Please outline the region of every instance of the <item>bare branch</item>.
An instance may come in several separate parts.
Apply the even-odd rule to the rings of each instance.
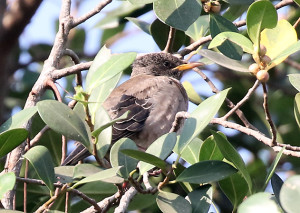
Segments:
[[[266,118],[266,119],[268,122],[270,126],[270,130],[272,135],[272,146],[275,146],[276,142],[276,136],[277,138],[276,133],[277,135],[276,130],[276,128],[272,120],[271,115],[269,111],[268,102],[268,95],[267,88],[265,83],[262,83],[264,93],[263,94],[264,100],[263,107],[265,112]]]
[[[217,124],[221,125],[226,128],[229,128],[237,130],[248,135],[252,136],[257,139],[257,140],[262,142],[266,145],[270,147],[275,151],[278,152],[280,151],[282,147],[286,147],[286,149],[283,153],[286,155],[288,155],[296,157],[300,157],[300,147],[295,147],[288,144],[281,144],[277,142],[275,142],[275,146],[273,146],[272,141],[273,140],[267,137],[262,133],[258,131],[251,129],[248,128],[232,122],[226,121],[224,119],[218,118],[214,118],[213,120],[212,118],[211,124]]]
[[[81,63],[70,67],[69,67],[58,70],[54,70],[52,73],[52,78],[55,80],[59,79],[63,77],[78,73],[79,72],[84,70],[88,70],[90,67],[92,63],[92,61],[88,62]]]
[[[173,49],[173,46],[175,37],[176,29],[172,27],[170,27],[170,29],[168,37],[167,43],[163,51],[164,52],[168,53],[172,53]]]
[[[255,84],[250,88],[244,98],[233,107],[227,114],[222,117],[222,118],[226,120],[242,106],[250,97],[257,88],[259,86],[260,82],[259,80],[256,80]]]
[[[72,28],[73,26],[73,28],[80,24],[84,22],[88,19],[97,14],[106,6],[113,1],[111,0],[105,0],[103,1],[96,7],[92,10],[86,14],[78,18],[73,20]]]
[[[120,202],[119,206],[115,209],[114,213],[125,213],[127,209],[129,204],[133,197],[137,194],[137,191],[134,186],[130,187],[128,191],[126,191],[124,195],[122,197],[120,201]]]

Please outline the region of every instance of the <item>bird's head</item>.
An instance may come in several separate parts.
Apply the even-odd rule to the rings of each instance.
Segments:
[[[188,63],[168,53],[149,53],[151,54],[146,54],[142,56],[137,57],[137,58],[132,65],[132,72],[131,77],[138,76],[136,75],[144,74],[158,76],[167,76],[175,78],[179,80],[182,76],[185,70],[191,69],[195,67],[203,65],[204,64],[196,62],[192,63]]]

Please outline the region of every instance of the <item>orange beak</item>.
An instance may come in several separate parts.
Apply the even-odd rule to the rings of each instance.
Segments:
[[[181,71],[192,69],[199,66],[203,66],[205,64],[198,62],[192,62],[194,63],[184,64],[180,65],[172,69],[175,70],[175,69]]]

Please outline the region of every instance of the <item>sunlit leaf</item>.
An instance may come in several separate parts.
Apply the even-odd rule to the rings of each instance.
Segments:
[[[300,89],[300,74],[290,74],[288,75],[290,83],[298,90],[299,93]]]
[[[200,104],[202,101],[201,97],[198,94],[193,87],[193,86],[190,82],[186,81],[185,80],[182,84],[186,91],[190,100],[194,103],[196,104]]]
[[[244,213],[263,212],[282,213],[281,209],[277,203],[276,202],[274,198],[270,193],[264,192],[259,192],[247,198],[238,208],[238,213]]]
[[[157,0],[128,0],[130,3],[139,5],[142,4],[146,4],[151,3]]]
[[[120,169],[120,174],[124,179],[128,179],[130,172],[137,168],[136,167],[138,162],[139,161],[126,155],[121,152],[121,150],[126,149],[138,150],[137,146],[136,146],[135,142],[127,138],[122,138],[113,145],[110,152],[110,160],[112,167],[124,166]]]
[[[91,175],[79,181],[72,186],[72,188],[75,188],[82,184],[92,182],[98,181],[102,181],[110,183],[121,183],[123,182],[123,178],[117,176],[117,174],[119,171],[121,167],[113,167],[115,168],[106,169]]]
[[[204,141],[201,147],[200,152],[199,160],[201,161],[210,160],[223,160],[224,157],[222,153],[216,143],[213,137],[214,136],[210,136]]]
[[[273,5],[270,1],[266,1],[264,0],[262,1],[257,1],[252,4],[251,5],[248,10],[247,15],[246,21],[248,34],[254,45],[258,46],[260,39],[260,32],[266,28],[272,28],[276,26],[277,22],[277,12]]]
[[[7,172],[9,173],[4,173],[0,175],[0,199],[2,199],[4,195],[4,194],[10,190],[12,190],[14,186],[16,181],[16,177],[14,173],[15,172]]]
[[[253,52],[253,45],[251,41],[246,37],[239,33],[233,32],[222,32],[213,38],[213,39],[210,43],[208,48],[210,49],[213,48],[217,47],[221,45],[227,40],[228,40],[240,46],[243,50],[245,52],[252,54]]]
[[[17,129],[12,129],[1,133],[0,136],[0,158],[4,156],[10,152],[15,148],[25,141],[25,140],[28,136],[28,131],[25,129],[19,128]]]
[[[271,66],[268,67],[268,69],[279,64],[284,60],[291,54],[295,52],[300,50],[300,41],[298,44],[297,41],[297,35],[296,31],[292,25],[287,21],[283,19],[278,22],[277,26],[271,29],[266,29],[262,31],[261,36],[261,44],[265,45],[267,52],[265,54],[271,58]]]
[[[156,200],[159,208],[163,213],[192,213],[192,209],[191,205],[187,200],[180,196],[180,195],[168,192],[165,192],[161,191],[158,195]]]
[[[291,213],[300,211],[299,210],[299,205],[298,201],[300,200],[300,175],[294,175],[286,180],[282,186],[281,190],[280,191],[280,202],[283,208],[286,212],[291,212]]]
[[[4,123],[2,124],[0,128],[0,132],[2,132],[11,129],[18,128],[22,128],[25,123],[37,112],[37,107],[35,106],[33,107],[27,108],[22,110],[11,117]]]
[[[246,64],[236,60],[234,60],[214,51],[208,50],[206,50],[202,49],[204,50],[199,50],[198,53],[199,54],[220,65],[229,69],[236,71],[245,72],[249,72],[249,64]]]
[[[133,23],[139,28],[146,33],[150,35],[151,34],[150,31],[150,24],[146,22],[139,19],[130,17],[126,17],[126,19]]]
[[[198,138],[194,138],[189,144],[183,151],[180,157],[186,161],[191,164],[195,164],[195,163],[199,162],[200,149],[203,143],[203,141],[202,140]]]
[[[153,4],[153,8],[156,15],[159,19],[168,25],[180,30],[185,31],[186,31],[191,24],[195,21],[196,21],[199,16],[201,12],[202,6],[201,2],[196,0],[156,0]]]
[[[295,118],[299,127],[300,127],[300,93],[297,93],[295,97],[294,106],[294,112]]]
[[[40,179],[44,182],[49,190],[52,191],[54,190],[54,186],[53,183],[55,182],[55,178],[54,167],[52,159],[50,153],[46,147],[42,146],[36,146],[32,148],[23,156],[30,162],[31,166],[32,165]]]
[[[89,139],[90,137],[88,133],[84,123],[78,115],[66,105],[57,101],[53,100],[45,100],[37,103],[38,111],[40,115],[43,120],[50,128],[59,133],[66,136],[67,138],[79,141],[83,143],[87,146],[89,143]]]
[[[186,120],[178,141],[177,142],[173,151],[177,153],[181,154],[182,152],[185,148],[208,124],[218,111],[225,99],[229,90],[230,89],[227,89],[219,93],[208,98],[204,101],[191,113],[191,117]]]
[[[218,161],[212,160],[210,161],[203,161],[192,165],[184,170],[176,179],[176,181],[181,182],[187,182],[191,183],[200,184],[217,181],[221,180],[237,172],[235,168],[228,164],[222,161]]]
[[[196,41],[202,37],[207,33],[209,26],[209,15],[201,15],[191,26],[190,24],[189,28],[184,32],[189,36],[195,41]]]
[[[174,133],[168,133],[164,135],[163,135],[156,140],[147,148],[146,153],[150,154],[159,158],[162,160],[165,160],[171,153],[175,145],[176,141],[176,133],[172,132]],[[140,167],[139,165],[140,173],[141,174],[143,174],[153,168],[154,166],[148,163],[144,162],[140,162]]]

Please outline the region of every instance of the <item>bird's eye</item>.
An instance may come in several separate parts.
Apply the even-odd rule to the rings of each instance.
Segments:
[[[163,64],[165,67],[169,67],[170,66],[170,62],[168,61],[164,61]]]

